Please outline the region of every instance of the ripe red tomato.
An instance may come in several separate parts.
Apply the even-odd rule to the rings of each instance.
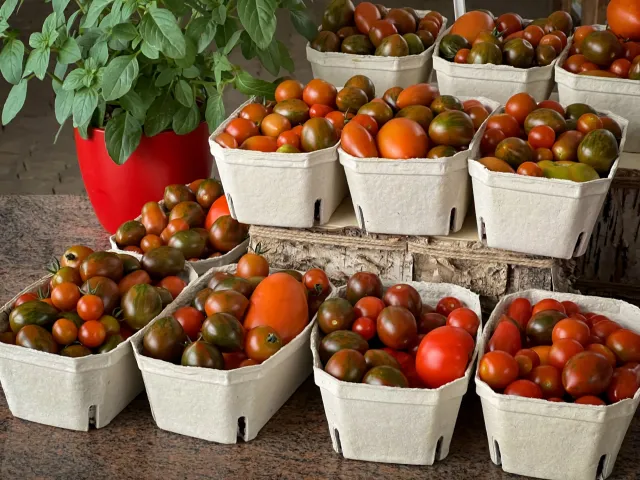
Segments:
[[[319,295],[327,295],[330,291],[330,282],[328,277],[322,269],[314,268],[307,271],[304,275],[302,281],[303,284],[309,292]]]
[[[541,365],[534,368],[528,378],[539,386],[543,393],[543,398],[557,397],[561,397],[564,395],[564,391],[562,383],[561,371],[550,365]]]
[[[524,298],[516,298],[510,305],[507,311],[507,315],[511,318],[518,322],[519,325],[525,330],[528,322],[531,317],[532,308],[531,303],[528,299]]]
[[[497,146],[503,139],[507,138],[505,134],[502,130],[496,129],[489,129],[487,128],[484,133],[481,141],[480,149],[483,156],[493,156],[495,152]]]
[[[632,362],[640,362],[640,335],[628,329],[620,329],[611,333],[606,339],[606,346],[614,353],[621,363]]]
[[[179,277],[175,276],[168,276],[158,282],[157,286],[167,289],[171,294],[174,300],[182,291],[186,286],[186,282]]]
[[[531,146],[535,149],[540,148],[544,148],[551,149],[556,139],[555,131],[550,127],[546,125],[540,125],[531,129],[528,135],[528,140]]]
[[[302,83],[296,80],[290,79],[281,82],[277,87],[275,91],[275,101],[280,102],[290,99],[302,99],[302,95],[304,87]]]
[[[563,66],[564,69],[571,72],[576,74],[580,72],[580,67],[588,61],[584,55],[580,54],[575,54],[568,57]]]
[[[576,340],[569,338],[563,338],[554,342],[549,353],[549,364],[560,370],[562,370],[569,359],[581,352],[584,351],[584,347]]]
[[[574,318],[567,318],[559,321],[554,327],[552,333],[553,344],[562,339],[572,339],[578,341],[583,347],[589,344],[590,331],[586,323]]]
[[[245,351],[248,357],[256,362],[260,363],[265,361],[279,351],[283,345],[282,341],[276,330],[269,326],[265,325],[260,325],[248,331],[246,335],[245,344]]]
[[[94,348],[99,346],[104,342],[106,335],[106,330],[104,325],[100,322],[96,320],[89,320],[82,324],[78,332],[78,340],[85,346],[89,348]]]
[[[575,303],[571,301],[562,301],[561,303],[565,308],[565,312],[567,316],[572,317],[577,314],[580,314],[580,307]]]
[[[591,334],[599,338],[604,342],[606,342],[607,338],[614,332],[622,328],[617,323],[607,319],[604,319],[594,324],[592,318],[592,323]]]
[[[378,124],[374,118],[368,115],[360,114],[356,114],[349,122],[355,122],[360,124],[368,130],[371,135],[375,137],[378,132]]]
[[[353,331],[361,336],[367,341],[371,340],[376,334],[376,321],[368,317],[361,317],[356,319],[352,325],[352,331]]]
[[[555,50],[557,55],[561,53],[563,48],[562,41],[559,37],[553,34],[544,35],[540,41],[539,45],[548,45],[552,46]]]
[[[320,117],[324,117],[329,113],[333,111],[333,108],[327,105],[319,104],[315,104],[310,107],[309,114],[310,118]]]
[[[519,137],[520,133],[520,126],[517,120],[511,115],[506,113],[504,114],[497,114],[492,116],[487,120],[486,127],[487,130],[496,129],[500,130],[504,133],[506,137]]]
[[[540,399],[543,398],[543,393],[540,387],[535,383],[529,380],[524,379],[520,379],[513,382],[507,386],[504,392],[505,395],[519,396],[524,397],[532,398],[536,398]]]
[[[585,395],[599,395],[605,391],[611,380],[613,373],[613,369],[605,357],[589,350],[573,356],[567,363],[562,372],[562,383],[566,391],[575,398],[578,398]]]
[[[633,62],[636,57],[640,56],[640,43],[636,42],[627,42],[623,45],[625,49],[625,58],[631,62]]]
[[[522,30],[522,23],[523,21],[519,14],[513,13],[506,13],[499,16],[496,20],[496,27],[497,31],[503,33],[504,38],[505,37],[521,30]]]
[[[428,333],[421,342],[416,357],[416,369],[421,379],[428,388],[438,388],[463,376],[467,368],[474,346],[473,338],[464,329],[448,326],[443,326]],[[517,375],[517,363],[515,369]]]
[[[617,359],[615,354],[605,345],[596,343],[592,343],[586,347],[586,351],[591,351],[599,354],[606,358],[613,368],[615,368],[617,363]]]
[[[16,300],[14,304],[14,308],[15,308],[26,302],[38,300],[38,298],[37,294],[29,292],[30,293],[25,293],[19,296]]]
[[[255,123],[245,118],[237,118],[230,121],[224,131],[234,137],[239,145],[243,143],[248,138],[259,134],[259,129]]]
[[[580,116],[577,122],[577,130],[586,135],[588,133],[594,130],[601,129],[603,128],[603,124],[601,119],[595,114],[591,113],[587,113]]]
[[[628,78],[629,74],[629,71],[631,67],[631,61],[623,58],[622,59],[618,59],[613,62],[609,68],[609,71],[621,78]]]
[[[284,145],[291,145],[300,150],[301,143],[300,136],[296,134],[293,130],[289,130],[281,133],[277,138],[277,146],[280,147]]]
[[[518,168],[516,172],[519,175],[529,176],[536,177],[543,177],[544,175],[543,171],[536,163],[532,162],[523,162]]]
[[[457,298],[453,297],[443,297],[438,303],[436,307],[436,312],[447,317],[453,311],[464,306]]]
[[[537,47],[540,41],[544,35],[544,30],[540,26],[536,25],[529,25],[524,29],[523,34],[523,38],[529,42],[535,48]]]
[[[629,362],[620,367],[621,368],[627,369],[633,371],[636,375],[638,379],[639,384],[640,382],[640,363],[636,362]]]
[[[354,311],[356,318],[363,317],[367,317],[376,320],[380,313],[386,306],[382,300],[376,297],[368,296],[369,297],[364,297],[357,301],[354,307]]]
[[[559,311],[566,314],[565,307],[558,301],[554,299],[543,299],[534,305],[532,312],[532,316],[539,312],[547,310],[554,310]]]
[[[508,353],[513,356],[522,348],[521,337],[521,332],[514,322],[507,318],[505,321],[501,321],[497,326],[488,343],[488,351],[503,351]]]
[[[180,323],[184,331],[189,338],[194,341],[198,338],[203,323],[205,319],[205,315],[195,308],[190,306],[186,306],[180,308],[173,313],[173,317]]]
[[[508,101],[505,106],[505,112],[513,117],[518,123],[522,125],[529,114],[534,110],[538,108],[537,102],[535,100],[531,95],[525,92],[524,92],[513,95]],[[506,136],[518,136],[516,135],[508,135]]]
[[[86,322],[87,321],[97,320],[104,314],[104,307],[103,300],[95,295],[89,294],[81,297],[78,301],[76,307],[78,315]]]
[[[462,328],[466,331],[473,337],[475,337],[480,324],[480,321],[476,313],[472,310],[468,308],[458,308],[451,312],[447,318],[447,325]]]
[[[576,399],[575,403],[577,404],[590,405],[603,406],[607,404],[600,398],[592,395],[587,395]]]
[[[507,353],[502,351],[494,351],[483,354],[478,367],[479,378],[489,385],[492,389],[497,390],[503,389],[516,380],[519,374],[519,367],[514,357]]]
[[[612,404],[621,400],[633,397],[640,386],[636,373],[632,370],[623,367],[615,369],[611,381],[607,389],[607,397]]]

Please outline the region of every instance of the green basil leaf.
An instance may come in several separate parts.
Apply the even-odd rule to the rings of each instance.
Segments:
[[[225,23],[227,19],[227,12],[226,5],[222,4],[212,10],[211,15],[212,20],[217,24],[220,25],[226,24]]]
[[[176,110],[176,104],[173,99],[165,95],[163,95],[156,98],[149,108],[146,117],[144,124],[144,131],[145,135],[151,137],[166,130],[171,124],[172,119]]]
[[[242,35],[243,31],[239,30],[239,31],[234,32],[229,39],[227,43],[223,49],[223,54],[225,55],[229,55],[240,39],[241,35]]]
[[[181,30],[177,23],[175,18],[169,10],[157,8],[152,5],[144,15],[140,24],[140,33],[143,39],[156,49],[164,53],[171,58],[181,58],[185,56],[186,52],[185,40]]]
[[[98,127],[99,128],[104,128],[104,123],[106,111],[106,103],[104,99],[100,96],[98,96],[98,103],[97,107],[94,112],[91,119],[90,124]]]
[[[266,50],[257,49],[257,55],[260,61],[267,71],[273,75],[273,76],[277,76],[280,70],[280,52],[278,46],[276,42],[272,42]]]
[[[79,48],[75,39],[71,37],[67,37],[58,52],[58,61],[63,64],[68,64],[73,63],[81,59],[81,53]]]
[[[288,72],[293,73],[295,69],[294,63],[286,46],[281,42],[277,40],[277,45],[279,52],[280,63],[282,67],[284,67]]]
[[[0,18],[7,19],[11,16],[15,9],[18,3],[18,0],[6,0],[0,7]]]
[[[153,78],[144,76],[140,77],[136,83],[135,90],[139,96],[144,107],[145,113],[151,104],[160,93],[160,89],[155,86]]]
[[[102,93],[103,97],[106,101],[115,100],[121,97],[131,89],[132,85],[138,74],[139,70],[138,62],[135,55],[127,55],[114,58],[108,65],[104,73],[104,77],[102,89]]]
[[[143,39],[141,46],[141,51],[143,55],[152,60],[158,59],[159,57],[159,51],[144,40]]]
[[[241,50],[243,55],[245,59],[250,60],[256,57],[257,53],[257,48],[255,44],[251,38],[246,31],[243,31],[241,37]]]
[[[228,42],[233,34],[240,29],[240,25],[238,23],[235,19],[230,17],[226,21],[223,25],[218,26],[215,35],[215,41],[217,48],[221,51]]]
[[[45,20],[43,24],[42,30],[42,34],[49,40],[49,45],[51,45],[57,36],[56,28],[57,24],[57,16],[56,12],[52,12]],[[51,38],[55,32],[55,37],[52,41]]]
[[[94,111],[98,104],[98,94],[94,89],[85,87],[76,92],[73,104],[73,124],[75,128],[88,123],[91,119]]]
[[[128,23],[120,23],[112,27],[111,37],[123,41],[130,41],[137,37],[138,32],[134,24]]]
[[[63,82],[65,77],[68,66],[60,63],[57,63],[54,69],[54,75]],[[58,92],[62,90],[63,83],[59,83],[53,79],[52,83],[52,87],[55,93],[58,94]]]
[[[178,16],[182,16],[189,11],[189,7],[184,4],[186,3],[182,0],[163,0],[163,4],[173,13]]]
[[[95,60],[99,66],[103,66],[107,63],[109,55],[108,49],[108,45],[106,41],[97,41],[91,48],[88,54],[92,56],[90,57]]]
[[[13,120],[22,108],[25,102],[27,91],[27,85],[28,81],[26,79],[22,79],[17,85],[12,86],[2,111],[2,125],[7,125],[12,120]]]
[[[290,11],[290,19],[296,31],[310,41],[314,40],[318,33],[316,24],[308,15],[306,11],[295,11]]]
[[[63,16],[64,15],[64,11],[70,2],[72,0],[52,0],[52,4],[54,12],[58,14],[59,16]]]
[[[147,108],[141,98],[135,90],[130,90],[127,94],[120,98],[120,103],[123,108],[134,116],[138,121],[144,121],[146,113]]]
[[[186,31],[186,35],[196,43],[197,53],[201,53],[210,45],[214,38],[216,32],[217,26],[214,22],[204,17],[198,17],[189,24]]]
[[[179,103],[188,108],[192,107],[194,103],[194,94],[192,88],[185,80],[181,79],[175,84],[174,94],[175,98]]]
[[[161,72],[155,82],[156,87],[162,87],[170,84],[178,73],[176,69],[169,68]]]
[[[139,145],[142,135],[142,127],[140,123],[134,116],[127,112],[124,112],[110,119],[107,123],[105,131],[105,141],[108,153],[114,162],[119,165],[123,165],[126,161]]]
[[[5,37],[4,32],[9,29],[9,25],[5,19],[0,18],[0,38],[4,38]]]
[[[189,133],[196,129],[200,122],[200,113],[197,105],[194,104],[191,108],[184,107],[180,107],[173,117],[172,127],[175,133],[179,135],[184,135]]]
[[[55,101],[55,113],[56,119],[59,124],[63,124],[65,120],[69,118],[72,112],[74,100],[75,95],[73,91],[60,90],[56,96]]]
[[[282,0],[280,3],[280,7],[288,10],[292,10],[297,11],[304,10],[307,8],[305,4],[302,0]]]
[[[205,115],[210,134],[226,119],[225,109],[222,96],[219,92],[215,91],[214,90],[207,100]]]
[[[86,29],[92,27],[96,25],[100,16],[105,8],[113,2],[113,0],[92,0],[88,11],[82,23],[81,22],[81,27]]]
[[[184,57],[175,60],[176,65],[182,68],[187,68],[193,65],[195,61],[196,55],[196,48],[197,50],[196,44],[193,40],[187,37],[185,40],[186,52]]]
[[[77,68],[69,73],[64,80],[62,87],[63,90],[69,91],[77,89],[83,85],[83,79],[87,76],[87,72],[82,68]]]
[[[130,18],[137,10],[138,4],[137,5],[137,0],[126,0],[122,9],[121,17],[123,21]]]
[[[192,65],[191,67],[184,69],[183,68],[182,75],[183,77],[188,79],[192,79],[198,77],[200,74],[200,69],[197,65]]]
[[[31,51],[26,63],[23,77],[33,72],[39,80],[43,80],[46,74],[46,70],[48,66],[50,54],[49,46],[44,48],[37,48]]]
[[[97,28],[92,28],[87,30],[83,31],[83,34],[76,39],[79,46],[83,52],[88,52],[92,46],[102,37],[102,31]]]
[[[24,45],[19,39],[9,39],[0,53],[0,71],[7,82],[13,84],[17,84],[20,82],[22,75],[24,52]]]
[[[268,47],[272,40],[276,29],[276,15],[275,17],[276,4],[275,0],[238,0],[237,9],[239,18],[248,33],[259,48],[264,49]]]
[[[71,14],[71,15],[67,21],[66,26],[66,33],[69,35],[77,18],[82,12],[78,10]]]
[[[246,71],[242,70],[237,73],[234,83],[237,90],[246,95],[250,96],[254,95],[264,97],[268,99],[274,99],[276,85],[274,83],[268,82],[255,78]]]
[[[222,76],[222,72],[229,71],[233,71],[233,65],[229,61],[227,57],[222,55],[216,51],[213,57],[214,61],[214,73],[216,84],[220,84]]]
[[[32,48],[43,48],[47,46],[47,40],[45,36],[41,33],[39,32],[35,32],[30,35],[29,40],[29,46]]]
[[[82,139],[88,140],[89,139],[88,130],[90,124],[90,120],[84,124],[77,127],[78,131]]]

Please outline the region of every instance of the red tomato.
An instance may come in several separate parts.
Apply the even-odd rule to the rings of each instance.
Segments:
[[[560,302],[554,299],[544,299],[539,302],[535,304],[532,311],[532,316],[539,312],[547,310],[556,310],[566,314],[565,307]]]
[[[500,130],[504,133],[506,137],[519,137],[520,131],[520,126],[517,120],[512,116],[508,114],[497,114],[490,117],[489,118],[486,123],[486,130],[496,129]]]
[[[622,368],[627,369],[633,371],[636,375],[638,379],[639,384],[640,382],[640,363],[636,362],[630,362],[625,364],[619,368]]]
[[[480,147],[481,153],[485,156],[493,156],[496,148],[499,143],[506,138],[505,134],[502,130],[496,129],[489,129],[487,128],[482,138]]]
[[[320,104],[316,104],[311,106],[309,110],[309,114],[310,118],[321,117],[325,117],[326,115],[334,110],[333,108],[327,105]]]
[[[291,145],[300,150],[301,142],[300,136],[296,134],[293,130],[289,130],[281,133],[277,138],[277,146],[280,147],[284,145]]]
[[[464,307],[458,299],[454,297],[443,297],[438,303],[436,307],[436,312],[447,317],[450,313],[456,309]]]
[[[591,351],[586,351],[573,356],[567,363],[562,372],[562,383],[567,393],[576,398],[586,395],[599,395],[606,391],[612,377],[613,369],[607,360],[603,356]]]
[[[564,338],[554,342],[549,353],[549,364],[560,370],[562,370],[569,359],[581,352],[584,351],[584,347],[576,340],[568,338]]]
[[[225,215],[230,215],[230,211],[228,205],[225,194],[215,200],[211,206],[208,212],[205,222],[205,229],[210,230],[213,225],[218,218]]]
[[[586,351],[591,351],[599,354],[606,358],[613,368],[615,368],[617,361],[616,355],[606,346],[601,344],[596,343],[592,343],[586,347]]]
[[[37,294],[29,292],[30,293],[25,293],[19,296],[16,300],[14,304],[14,308],[15,308],[26,302],[31,301],[38,300],[38,298]]]
[[[494,351],[484,354],[479,362],[478,371],[479,377],[493,389],[498,390],[503,389],[516,380],[519,374],[519,366],[515,359],[508,353],[501,351]]]
[[[609,68],[609,71],[622,78],[628,78],[629,74],[629,71],[631,67],[631,61],[624,59],[618,59],[613,62]]]
[[[503,351],[508,353],[513,356],[522,348],[521,339],[521,332],[515,324],[509,320],[501,321],[497,326],[488,343],[488,351]]]
[[[78,340],[85,346],[89,348],[94,348],[100,346],[104,342],[106,335],[106,330],[104,325],[100,322],[96,320],[90,320],[84,322],[80,327],[78,333]]]
[[[541,365],[548,365],[549,354],[551,347],[552,346],[547,345],[543,345],[541,346],[537,346],[531,347],[531,350],[535,352],[538,355],[539,359]]]
[[[552,128],[546,125],[540,125],[531,129],[528,135],[528,139],[529,143],[534,149],[541,148],[545,148],[550,149],[555,142],[556,137],[555,132]]]
[[[464,329],[448,326],[443,326],[428,333],[421,342],[416,357],[416,369],[421,379],[428,388],[438,388],[463,376],[467,368],[474,346],[473,338]],[[515,369],[517,375],[517,363]]]
[[[527,116],[534,110],[538,108],[537,102],[535,100],[531,95],[525,92],[524,92],[513,95],[508,101],[505,106],[505,112],[513,117],[519,124],[523,124]],[[506,135],[509,136],[518,136],[516,135]]]
[[[468,332],[473,337],[475,337],[480,324],[480,321],[477,315],[473,310],[466,308],[458,308],[451,312],[447,318],[447,325],[461,328]]]
[[[359,334],[361,336],[367,341],[371,340],[376,334],[376,321],[370,318],[366,317],[359,317],[352,325],[352,331]]]
[[[558,403],[564,403],[564,400],[561,398],[555,397],[551,397],[545,400]]]
[[[368,296],[369,297],[364,297],[357,301],[354,307],[354,311],[356,318],[361,317],[367,317],[376,320],[380,313],[386,306],[382,300],[376,297]]]
[[[507,315],[511,318],[518,322],[519,325],[525,330],[528,322],[531,317],[532,308],[531,304],[529,300],[525,298],[516,298],[510,305],[507,311]]]
[[[505,395],[519,396],[524,397],[542,399],[543,395],[541,388],[535,383],[529,380],[524,379],[520,379],[515,381],[508,385],[504,391]]]
[[[540,365],[540,360],[536,352],[532,350],[528,349],[522,349],[517,352],[514,357],[519,366],[519,376],[522,378],[528,377],[534,368]]]
[[[234,369],[239,368],[242,363],[249,357],[243,352],[241,351],[239,352],[223,353],[224,365],[225,370],[230,370]]]
[[[574,318],[567,318],[559,321],[554,327],[552,333],[552,341],[554,343],[562,339],[572,339],[577,341],[583,346],[589,345],[590,331],[588,326],[586,323]]]
[[[195,341],[198,337],[203,323],[205,319],[205,317],[200,311],[193,307],[189,306],[185,306],[180,308],[173,313],[173,317],[180,323],[184,331],[191,340]]]
[[[628,329],[620,329],[611,333],[606,339],[606,346],[614,353],[621,363],[632,362],[640,362],[640,335]]]
[[[576,399],[575,403],[577,404],[590,405],[602,406],[606,405],[606,404],[603,400],[598,397],[591,395],[587,395]]]
[[[633,398],[633,397],[640,386],[637,375],[634,371],[622,367],[616,369],[613,374],[611,381],[607,389],[607,396],[610,402],[613,403],[629,398]]]
[[[569,301],[562,301],[561,303],[565,308],[565,312],[567,316],[572,317],[577,314],[580,314],[580,308],[576,303]]]
[[[372,136],[377,135],[378,131],[378,125],[375,119],[368,115],[360,114],[356,114],[349,122],[355,122],[360,124],[366,128]]]
[[[543,398],[557,397],[561,397],[564,395],[564,391],[562,383],[561,372],[551,365],[541,365],[534,368],[528,378],[539,386],[543,393]]]
[[[625,58],[631,62],[637,57],[640,56],[640,43],[636,42],[627,42],[623,45],[625,49]]]
[[[545,108],[554,110],[561,114],[564,118],[565,114],[565,110],[559,102],[551,100],[544,100],[538,104],[538,108]]]
[[[606,341],[610,334],[622,328],[617,323],[610,320],[603,320],[596,323],[592,325],[591,334],[597,337],[604,341]]]

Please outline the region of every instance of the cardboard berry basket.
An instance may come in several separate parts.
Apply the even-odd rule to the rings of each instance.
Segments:
[[[474,144],[479,144],[481,138],[477,132],[468,149],[457,153],[451,157],[432,159],[416,159],[402,160],[379,158],[357,158],[339,148],[339,157],[345,171],[351,196],[359,227],[367,232],[406,235],[446,235],[461,230],[466,215],[471,195],[467,167],[467,160]],[[485,98],[476,98],[492,112],[499,108],[499,103]],[[458,97],[464,101],[472,97]]]
[[[586,251],[595,224],[618,166],[619,158],[615,160],[607,177],[582,183],[559,179],[533,177],[490,171],[476,160],[481,158],[479,141],[472,149],[467,163],[472,180],[478,235],[489,247],[536,255],[567,259],[583,255]],[[615,120],[622,127],[622,137],[619,147],[620,152],[624,150],[628,121],[607,111],[603,113]],[[486,127],[482,126],[479,133],[481,139]]]
[[[569,50],[565,50],[558,60],[555,66],[555,77],[558,87],[559,101],[564,104],[585,103],[596,109],[609,110],[621,116],[629,121],[629,133],[625,148],[629,152],[640,152],[640,81],[636,80],[578,75],[565,70],[563,66],[569,55]]]
[[[249,245],[249,237],[247,239],[230,251],[218,257],[202,259],[195,261],[186,261],[195,271],[197,275],[201,275],[212,268],[231,264],[237,262],[240,257],[246,253]],[[109,240],[112,250],[118,253],[122,253],[131,254],[132,252],[121,250],[117,245],[115,235],[110,235]],[[164,200],[157,202],[164,211]],[[133,220],[141,221],[141,214]]]
[[[77,358],[70,358],[17,346],[0,343],[0,380],[10,411],[15,417],[42,424],[74,430],[87,431],[92,427],[101,428],[109,424],[143,389],[143,382],[132,351],[131,342],[142,333],[142,329],[109,352]],[[8,321],[9,314],[16,299],[22,294],[48,288],[51,274],[29,286],[9,301],[0,311],[0,325]],[[180,277],[191,284],[198,278],[195,272],[188,264]],[[170,308],[168,305],[160,315]]]
[[[466,393],[478,349],[478,342],[482,333],[482,322],[476,336],[476,348],[463,377],[436,389],[416,388],[402,388],[345,382],[337,379],[324,371],[319,355],[320,333],[316,324],[311,335],[311,346],[313,354],[313,366],[315,382],[320,388],[334,451],[349,459],[389,463],[420,465],[430,465],[447,457],[462,397]],[[444,283],[406,282],[419,292],[424,303],[435,305],[442,297],[455,296],[467,307],[471,309],[481,318],[480,296],[462,287]],[[337,295],[345,296],[346,286],[337,290]],[[396,283],[382,281],[385,289]]]
[[[554,67],[558,61],[558,57],[549,65],[544,67],[538,66],[530,68],[518,68],[507,65],[479,64],[461,64],[448,61],[439,55],[440,42],[443,36],[449,33],[450,28],[438,38],[433,56],[433,67],[436,72],[439,90],[442,95],[460,95],[483,96],[504,104],[513,95],[520,92],[526,92],[533,96],[538,102],[548,99],[554,87]],[[568,44],[563,51],[568,51]]]
[[[606,478],[612,473],[617,456],[629,425],[640,402],[640,389],[633,397],[607,406],[598,406],[550,402],[546,400],[504,395],[496,393],[480,378],[476,370],[475,380],[477,393],[481,400],[491,459],[506,472],[546,479],[569,480],[592,480],[598,478]],[[585,311],[597,312],[636,332],[640,332],[640,309],[620,300],[534,290],[528,290],[504,296],[494,310],[484,329],[479,348],[481,357],[491,336],[501,317],[515,298],[524,297],[535,303],[545,298],[574,302]]]
[[[227,118],[210,137],[209,144],[217,166],[232,216],[241,223],[270,226],[300,228],[307,228],[326,223],[346,195],[346,183],[342,169],[338,162],[337,153],[338,143],[332,147],[308,153],[292,153],[264,152],[224,148],[215,142],[216,136],[223,132],[230,121],[236,118],[243,107],[258,100],[253,98],[243,104]]]
[[[327,81],[337,86],[342,86],[350,78],[355,75],[365,75],[372,80],[376,88],[377,96],[381,97],[386,90],[392,87],[399,86],[404,88],[419,83],[429,82],[433,67],[432,59],[436,43],[420,54],[401,57],[387,57],[371,55],[357,55],[340,52],[320,52],[314,49],[307,42],[306,49],[307,60],[310,62],[314,78],[319,78]],[[447,25],[447,18],[443,17],[444,21],[437,38],[441,36]],[[419,16],[424,17],[431,10],[416,10]]]
[[[239,437],[246,442],[254,439],[262,428],[311,373],[312,362],[309,347],[309,337],[315,321],[315,316],[300,334],[269,359],[259,365],[239,368],[230,371],[177,365],[142,355],[143,337],[139,336],[132,341],[136,361],[141,371],[154,420],[160,429],[215,442],[229,444],[237,443]],[[181,307],[189,305],[199,291],[206,287],[214,273],[222,271],[232,273],[236,272],[236,264],[212,269],[182,292],[175,302],[162,316],[168,316]]]

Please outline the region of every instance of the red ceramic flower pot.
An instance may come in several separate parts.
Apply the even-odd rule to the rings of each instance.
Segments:
[[[162,200],[165,186],[178,183],[185,184],[200,178],[208,178],[211,172],[212,160],[208,144],[208,129],[206,123],[202,123],[196,130],[186,135],[178,135],[171,131],[161,133],[153,137],[143,137],[138,147],[128,160],[122,165],[116,165],[107,153],[104,130],[93,129],[88,140],[82,138],[76,128],[74,133],[78,160],[85,187],[97,217],[104,228],[113,234],[121,224],[138,216],[145,202]]]

